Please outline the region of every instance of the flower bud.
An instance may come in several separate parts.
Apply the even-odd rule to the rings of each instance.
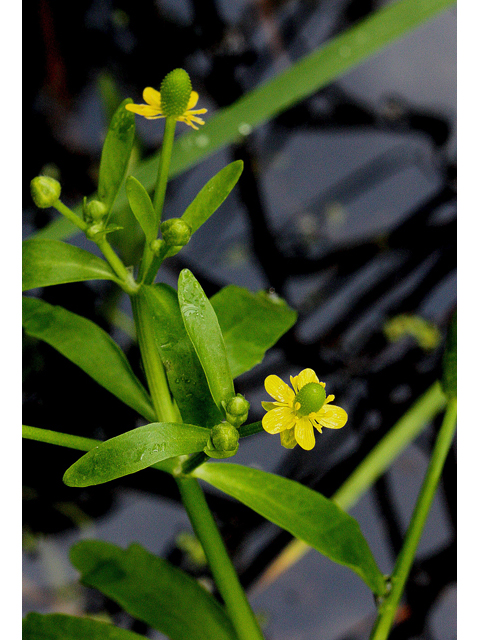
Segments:
[[[172,218],[162,223],[160,227],[163,239],[167,245],[171,247],[176,246],[182,247],[188,243],[192,233],[190,225],[180,218]]]
[[[102,220],[106,216],[108,212],[106,205],[98,200],[93,200],[85,204],[84,208],[85,218],[88,221],[98,222]]]
[[[216,450],[221,452],[226,451],[234,451],[238,448],[239,435],[238,430],[232,425],[226,422],[214,426],[211,431],[211,441],[213,446]]]
[[[179,117],[186,111],[192,90],[190,78],[187,72],[178,67],[166,75],[161,84],[160,90],[161,98],[161,108],[163,115]]]
[[[239,392],[237,395],[229,400],[225,407],[226,417],[229,423],[237,427],[244,423],[247,420],[250,404]]]
[[[38,176],[32,180],[30,184],[32,197],[37,207],[42,208],[47,208],[53,206],[59,199],[61,191],[61,184],[56,180],[46,176]]]

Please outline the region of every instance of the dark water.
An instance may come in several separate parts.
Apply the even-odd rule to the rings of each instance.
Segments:
[[[190,267],[210,294],[230,282],[256,290],[273,288],[300,312],[298,324],[256,368],[239,379],[237,387],[252,403],[251,420],[261,419],[264,377],[272,372],[284,377],[312,366],[349,413],[348,429],[321,435],[313,452],[287,451],[266,434],[244,441],[235,461],[287,475],[330,496],[370,448],[438,376],[442,349],[426,354],[410,339],[390,346],[381,332],[384,321],[397,313],[414,312],[437,324],[444,334],[455,303],[455,113],[455,11],[448,11],[299,105],[247,136],[244,143],[217,153],[170,183],[166,206],[167,216],[179,215],[210,176],[235,158],[243,158],[246,169],[236,190],[179,255],[162,268],[161,279],[175,286],[180,269]],[[100,72],[112,74],[121,97],[139,98],[143,86],[154,85],[174,66],[185,67],[212,114],[376,7],[376,2],[167,2],[140,7],[134,2],[76,2],[74,8],[42,0],[25,19],[25,30],[39,50],[27,72],[25,138],[39,141],[25,158],[25,185],[46,166],[59,171],[65,200],[73,203],[94,189],[105,119],[97,81]],[[188,569],[192,569],[175,538],[190,527],[172,482],[149,471],[91,490],[74,491],[60,483],[63,472],[79,455],[27,441],[24,456],[24,520],[31,551],[25,555],[25,611],[110,612],[117,623],[146,634],[146,630],[97,594],[79,587],[67,551],[78,538],[95,537],[125,546],[134,541]],[[375,611],[370,592],[356,576],[312,551],[263,592],[253,588],[266,565],[289,542],[289,536],[236,503],[212,493],[211,501],[244,584],[252,588],[252,604],[267,619],[266,638],[273,640],[343,640],[368,637]],[[136,416],[47,346],[25,340],[24,423],[103,439],[137,426]],[[392,639],[411,638],[450,640],[456,636],[455,613],[455,452],[448,458],[441,489],[435,500],[406,593],[405,617],[392,633]],[[402,454],[391,469],[353,510],[383,572],[390,572],[427,465],[436,423]],[[138,353],[125,333],[111,326],[99,296],[112,293],[107,286],[79,284],[45,288],[42,297],[97,321],[120,342],[138,371]],[[144,155],[158,147],[162,126],[136,120]],[[25,235],[48,223],[50,213],[33,209],[25,193]],[[121,299],[119,305],[129,314],[128,301]]]

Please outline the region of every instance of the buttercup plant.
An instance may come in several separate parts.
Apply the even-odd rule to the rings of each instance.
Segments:
[[[357,522],[334,501],[294,481],[256,469],[209,460],[234,457],[243,438],[263,432],[279,433],[283,447],[310,450],[315,446],[314,430],[344,428],[348,418],[345,409],[331,404],[334,399],[310,367],[290,379],[291,387],[274,374],[267,376],[264,387],[275,402],[261,402],[266,412],[260,422],[248,423],[249,401],[235,390],[234,378],[255,366],[296,320],[296,313],[279,298],[229,285],[209,299],[192,272],[185,268],[179,275],[178,290],[154,280],[163,261],[179,252],[234,188],[244,167],[241,161],[232,162],[207,183],[180,218],[161,220],[176,122],[198,129],[206,108],[194,109],[199,99],[185,70],[175,69],[164,78],[159,91],[148,86],[143,92],[145,106],[125,100],[115,113],[103,148],[97,197],[84,202],[82,218],[60,201],[60,183],[40,176],[31,181],[32,196],[38,207],[53,206],[79,228],[102,252],[104,260],[85,250],[54,240],[26,240],[24,247],[23,285],[25,290],[84,280],[111,280],[129,295],[148,391],[134,373],[118,345],[99,327],[82,317],[33,297],[24,297],[24,332],[50,344],[142,416],[147,424],[102,442],[26,426],[23,437],[87,451],[65,471],[63,480],[69,487],[89,487],[152,467],[174,476],[193,528],[204,551],[223,606],[188,575],[135,544],[125,550],[103,541],[86,540],[74,545],[70,556],[84,583],[97,588],[129,612],[174,640],[262,640],[263,634],[238,579],[200,485],[200,479],[235,498],[329,558],[355,572],[371,590],[381,607],[374,638],[379,639],[391,623],[390,581],[381,573]],[[134,176],[126,176],[135,131],[135,114],[150,119],[166,118],[154,199]],[[112,626],[98,621],[74,616],[28,614],[25,624],[26,637],[105,637],[132,640],[140,636]],[[112,218],[113,203],[121,189],[125,189],[130,208],[144,235],[143,257],[136,268],[124,264],[109,242],[108,233],[123,230]],[[438,479],[438,467],[454,432],[456,392],[449,390],[449,404],[435,476],[423,493],[423,508],[414,528],[417,537]],[[404,577],[416,547],[413,537],[399,569]],[[263,330],[233,331],[252,316]],[[395,581],[395,603],[401,592]],[[453,356],[445,359],[452,368]]]

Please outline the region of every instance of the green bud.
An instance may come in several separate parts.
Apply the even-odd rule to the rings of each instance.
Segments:
[[[211,430],[211,441],[215,450],[222,452],[227,451],[234,451],[238,448],[239,436],[238,430],[232,425],[226,422],[214,426]]]
[[[56,180],[46,176],[38,176],[32,180],[30,184],[32,197],[37,207],[42,208],[47,208],[53,206],[59,199],[61,191],[61,184]]]
[[[180,218],[172,218],[162,223],[160,227],[163,239],[168,246],[178,246],[182,247],[188,243],[190,239],[192,231],[190,225]]]
[[[187,72],[178,67],[166,75],[161,84],[160,90],[161,98],[161,105],[162,113],[166,116],[180,116],[186,111],[192,90],[190,78]]]
[[[239,392],[235,397],[231,398],[227,403],[225,407],[226,417],[229,423],[234,426],[237,427],[243,424],[247,420],[250,404]]]
[[[106,205],[98,200],[92,200],[84,205],[84,212],[86,221],[90,221],[97,222],[101,221],[107,215],[108,211]]]

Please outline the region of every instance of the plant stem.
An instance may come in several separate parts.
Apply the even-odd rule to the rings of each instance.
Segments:
[[[457,401],[454,397],[448,401],[447,408],[441,428],[438,434],[434,449],[406,535],[402,549],[397,559],[391,579],[392,589],[380,606],[378,616],[369,640],[386,640],[389,634],[415,555],[431,506],[441,475],[445,460],[451,445],[456,429],[457,407]]]
[[[139,290],[139,285],[136,283],[132,273],[127,269],[122,261],[112,248],[111,246],[103,235],[100,239],[94,241],[97,245],[112,268],[121,280],[122,281],[120,285],[129,295],[133,295]]]
[[[176,117],[167,117],[166,120],[158,168],[157,180],[154,195],[153,206],[156,214],[157,236],[161,221],[167,185],[176,124]],[[154,281],[156,271],[151,278],[150,268],[153,256],[153,251],[146,242],[142,261],[140,266],[139,279],[143,281],[145,274],[149,274],[148,284]]]
[[[53,207],[80,229],[85,232],[88,228],[88,224],[68,207],[63,203],[59,199],[53,206]]]
[[[188,514],[194,530],[204,550],[217,587],[223,599],[239,640],[265,640],[241,585],[235,570],[226,550],[219,531],[207,504],[204,494],[197,480],[193,478],[185,478],[177,477],[176,480],[181,494],[182,500]]]
[[[177,422],[178,417],[173,404],[168,386],[165,372],[154,337],[153,330],[147,311],[143,302],[138,296],[131,296],[131,301],[137,336],[146,376],[155,411],[159,422]]]

